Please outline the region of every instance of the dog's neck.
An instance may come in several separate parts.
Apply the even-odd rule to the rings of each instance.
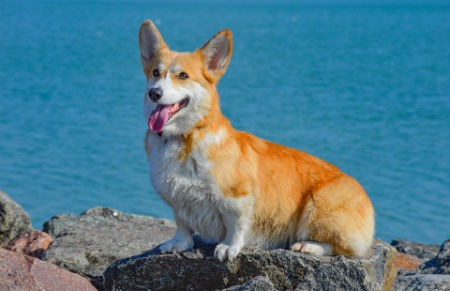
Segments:
[[[188,136],[194,134],[199,134],[210,132],[215,132],[217,128],[221,127],[222,125],[229,126],[229,121],[222,113],[220,107],[220,98],[218,93],[216,89],[213,89],[211,95],[211,101],[209,109],[207,110],[207,114],[201,119],[190,129],[186,132],[181,135]]]
[[[180,135],[172,136],[165,136],[163,131],[157,133],[157,134],[165,145],[171,138],[180,139],[185,143],[191,143],[191,141],[197,141],[201,139],[208,134],[213,134],[217,133],[219,129],[223,128],[230,129],[231,125],[230,121],[223,115],[220,109],[218,94],[212,99],[211,107],[207,114],[200,120],[190,129],[186,132]]]
[[[227,132],[231,129],[231,125],[228,119],[227,119],[222,114],[212,117],[206,122],[199,123],[185,134],[181,135],[165,137],[164,134],[158,135],[161,143],[160,146],[168,149],[170,148],[174,156],[182,163],[183,163],[191,159],[195,160],[200,157],[208,154],[208,148],[215,143],[224,142],[220,140],[225,136],[228,136]],[[198,154],[193,155],[194,152]]]

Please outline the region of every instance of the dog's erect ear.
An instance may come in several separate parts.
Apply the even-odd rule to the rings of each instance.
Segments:
[[[152,60],[160,50],[167,49],[168,47],[164,41],[160,33],[151,20],[145,20],[142,24],[140,28],[139,35],[139,43],[141,55],[141,61],[144,68]]]
[[[232,34],[230,30],[222,30],[214,36],[199,50],[203,58],[206,69],[207,75],[216,83],[225,72],[227,68],[231,58],[232,52]]]

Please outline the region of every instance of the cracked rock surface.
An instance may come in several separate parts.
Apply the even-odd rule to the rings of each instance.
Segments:
[[[86,211],[80,215],[67,214],[57,215],[44,224],[44,230],[55,239],[43,256],[43,260],[53,263],[63,268],[90,278],[95,286],[101,283],[101,276],[104,270],[114,261],[141,253],[154,247],[164,241],[172,237],[175,231],[175,224],[168,220],[137,215],[127,214],[109,208],[97,207]]]
[[[228,290],[391,290],[396,274],[396,252],[394,248],[381,241],[375,241],[369,254],[365,258],[357,259],[340,256],[312,256],[281,249],[268,251],[249,247],[244,248],[237,258],[230,262],[219,262],[213,255],[214,245],[205,244],[196,238],[196,245],[194,250],[184,252],[180,254],[160,254],[158,247],[140,255],[120,260],[111,265],[104,273],[104,290],[217,290],[229,288]]]

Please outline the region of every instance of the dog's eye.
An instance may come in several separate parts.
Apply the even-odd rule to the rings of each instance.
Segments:
[[[153,76],[155,77],[159,77],[160,75],[160,73],[158,69],[154,69],[152,73]]]
[[[186,74],[188,73],[182,72],[177,76],[179,78],[177,79],[182,79],[183,80],[188,78],[190,77]]]

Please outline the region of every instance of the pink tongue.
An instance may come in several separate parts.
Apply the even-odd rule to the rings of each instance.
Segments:
[[[156,109],[152,112],[150,117],[148,121],[148,126],[152,131],[157,132],[161,132],[164,126],[169,118],[169,113],[171,106],[169,105],[158,105]]]

